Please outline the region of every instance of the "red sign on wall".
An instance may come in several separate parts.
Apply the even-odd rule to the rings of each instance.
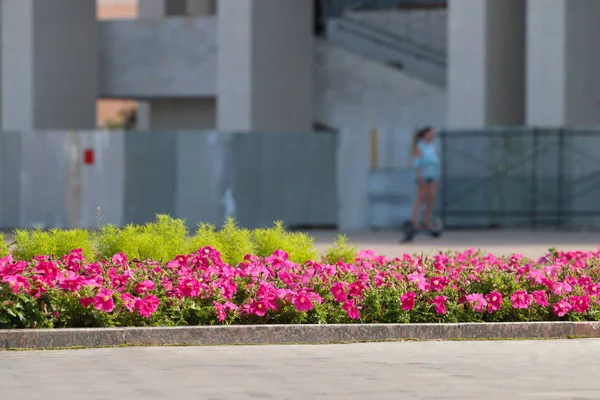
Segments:
[[[95,157],[94,150],[92,149],[85,149],[84,151],[83,160],[85,165],[93,165],[95,161]]]

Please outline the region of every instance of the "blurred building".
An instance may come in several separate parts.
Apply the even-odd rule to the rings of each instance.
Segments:
[[[600,1],[589,0],[1,0],[0,5],[1,22],[0,129],[5,132],[32,132],[40,136],[42,131],[80,132],[76,148],[86,141],[84,133],[105,126],[155,133],[152,139],[102,135],[107,150],[115,139],[124,150],[119,162],[107,160],[104,165],[129,165],[128,150],[134,143],[141,149],[159,148],[160,133],[181,131],[223,133],[239,132],[301,134],[317,131],[334,132],[335,142],[328,157],[335,159],[335,171],[324,186],[336,186],[329,204],[337,210],[322,212],[344,229],[363,229],[369,226],[369,169],[404,171],[411,166],[408,150],[414,129],[424,125],[454,129],[482,129],[501,126],[596,127],[600,121],[600,81],[596,77],[600,64],[595,38],[600,14]],[[21,200],[14,200],[13,211],[23,199],[34,198],[33,179],[21,179]],[[179,151],[192,151],[180,142],[169,144],[175,149],[168,160],[182,160]],[[207,155],[217,139],[185,138],[202,142]],[[23,149],[36,140],[21,138],[11,145]],[[78,157],[63,168],[79,172]],[[267,159],[256,139],[257,159]],[[315,160],[291,168],[316,168]],[[216,205],[229,188],[224,187],[213,199]],[[9,156],[2,156],[0,162],[14,166]],[[123,209],[124,200],[115,200],[115,209]],[[302,142],[303,149],[313,149],[315,144]],[[265,164],[264,171],[278,171],[276,167]],[[18,175],[11,170],[5,174],[9,180]],[[399,216],[404,210],[396,208],[389,212]],[[98,179],[104,176],[99,166],[95,169]],[[256,173],[254,185],[264,184]],[[142,160],[142,155],[132,153],[131,159]],[[68,182],[79,191],[77,179]],[[178,198],[163,202],[177,205]],[[65,144],[53,144],[63,152]],[[139,167],[140,177],[148,167]],[[69,174],[56,179],[68,181]],[[24,216],[19,221],[35,220]],[[368,135],[375,128],[377,136]]]

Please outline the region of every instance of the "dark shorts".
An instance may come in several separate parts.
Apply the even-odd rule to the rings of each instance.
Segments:
[[[429,185],[433,184],[437,182],[437,179],[433,178],[426,178],[422,180],[424,181],[423,182],[428,185]],[[418,184],[418,179],[417,182]]]

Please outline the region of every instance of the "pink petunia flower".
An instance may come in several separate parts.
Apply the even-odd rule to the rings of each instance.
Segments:
[[[313,307],[314,306],[311,300],[306,294],[301,293],[294,295],[293,303],[297,310],[301,312],[305,312],[310,311]]]
[[[331,288],[331,293],[332,293],[336,301],[341,303],[342,302],[346,301],[347,297],[347,293],[346,292],[344,283],[340,282],[333,284]]]
[[[125,293],[121,294],[121,299],[123,303],[129,312],[133,313],[135,309],[135,303],[137,299],[137,298],[132,295],[128,293]]]
[[[411,291],[404,294],[400,297],[400,300],[402,305],[402,309],[405,311],[410,311],[414,308],[416,295],[415,293]]]
[[[447,313],[445,304],[447,299],[446,296],[444,296],[440,295],[440,296],[435,297],[432,301],[435,306],[436,313],[441,315],[445,315]]]
[[[200,294],[200,283],[197,279],[186,277],[182,277],[179,281],[177,286],[180,293],[185,297],[191,298],[196,297]]]
[[[476,294],[471,294],[466,296],[466,301],[470,304],[474,311],[479,312],[483,312],[485,309],[488,303],[487,302],[482,294],[474,293]]]
[[[30,284],[28,279],[21,275],[13,275],[11,276],[7,276],[2,279],[3,282],[7,283],[9,287],[13,293],[17,294],[21,293],[22,290],[26,292],[30,290]]]
[[[107,312],[112,312],[114,308],[113,292],[109,289],[100,289],[97,294],[93,299],[93,304],[96,309]]]
[[[349,317],[350,318],[356,320],[360,319],[360,315],[359,311],[352,300],[346,300],[343,305],[342,307],[347,313]]]
[[[161,301],[154,295],[149,295],[141,299],[135,299],[135,307],[141,316],[145,318],[149,318],[154,313],[155,313]]]
[[[570,303],[573,311],[579,313],[583,313],[587,312],[590,308],[590,300],[589,296],[585,295],[583,296],[571,296],[570,299]]]
[[[413,273],[408,275],[408,280],[417,286],[418,289],[422,291],[426,291],[427,287],[427,281],[423,273]]]
[[[137,284],[135,288],[135,292],[139,295],[141,295],[154,290],[156,287],[154,282],[150,280],[144,280]]]
[[[249,306],[248,312],[257,316],[261,317],[265,316],[268,310],[268,306],[263,302],[254,300]]]
[[[540,306],[545,307],[549,306],[548,305],[547,296],[544,290],[540,290],[532,292],[532,296],[535,303]]]
[[[561,300],[553,305],[553,313],[559,317],[562,317],[566,315],[572,308],[571,304],[565,299],[561,299]]]
[[[112,256],[112,263],[119,266],[123,267],[127,267],[128,260],[126,255],[123,253],[119,253]]]
[[[496,311],[500,310],[502,304],[503,298],[502,294],[496,291],[490,293],[485,296],[485,298],[488,304],[487,305],[487,310],[490,314]]]
[[[528,309],[530,305],[532,300],[530,295],[525,291],[518,291],[511,295],[512,307],[515,309]]]

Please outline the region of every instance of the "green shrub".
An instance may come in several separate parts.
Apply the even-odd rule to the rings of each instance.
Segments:
[[[5,234],[0,232],[0,258],[5,257],[9,254],[9,250],[8,245],[6,241],[7,239]]]
[[[57,257],[61,257],[64,255],[68,254],[75,249],[81,249],[86,260],[94,260],[94,245],[91,239],[89,231],[84,229],[70,229],[66,230],[60,229],[50,229],[50,239],[52,243],[52,254]]]
[[[95,236],[97,258],[100,260],[110,260],[114,254],[117,254],[121,252],[123,248],[120,241],[122,239],[121,234],[121,229],[113,224],[108,224],[100,226],[99,232]]]
[[[91,239],[89,231],[82,229],[52,229],[49,231],[43,231],[40,227],[33,230],[25,229],[19,229],[15,230],[15,242],[13,254],[17,259],[30,260],[37,255],[52,255],[60,258],[75,249],[82,249],[84,257],[88,260],[94,260],[94,245]]]
[[[347,263],[351,263],[355,261],[356,256],[358,255],[358,251],[356,247],[351,246],[347,244],[347,238],[343,235],[338,235],[338,236],[333,246],[329,247],[325,255],[325,261],[330,264],[333,264],[341,260]]]
[[[166,215],[157,215],[156,221],[143,225],[128,225],[120,229],[111,225],[106,225],[101,228],[96,240],[97,244],[98,257],[102,259],[109,259],[112,255],[123,252],[130,259],[151,259],[159,261],[166,261],[186,252],[186,245],[188,230],[183,219],[174,219]]]
[[[255,255],[262,257],[268,257],[277,250],[282,250],[289,254],[289,260],[299,263],[303,263],[309,260],[314,260],[317,255],[313,238],[304,233],[291,233],[285,231],[283,222],[277,221],[273,227],[265,229],[256,229],[253,234]]]
[[[220,246],[218,234],[215,226],[211,224],[201,223],[198,228],[194,235],[188,239],[186,246],[186,253],[190,254],[195,252],[202,248],[209,246],[218,250]]]
[[[26,229],[16,229],[14,233],[14,243],[13,256],[18,259],[25,260],[31,260],[37,255],[49,255],[53,254],[53,246],[50,233],[44,231],[40,228],[35,228],[34,230]]]
[[[225,224],[220,231],[217,232],[217,241],[218,245],[216,248],[221,254],[223,261],[231,265],[241,263],[246,255],[254,253],[254,245],[252,239],[252,233],[249,229],[240,228],[237,226],[234,218],[228,217]]]

